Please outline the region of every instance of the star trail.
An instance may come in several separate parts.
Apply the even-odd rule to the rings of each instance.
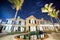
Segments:
[[[19,16],[24,19],[30,16],[30,15],[34,15],[35,17],[39,19],[43,18],[47,20],[50,20],[50,17],[46,14],[48,13],[44,14],[41,12],[41,8],[47,3],[52,3],[50,2],[54,3],[55,8],[59,10],[60,10],[60,1],[58,0],[24,0],[24,1],[21,11],[20,9],[17,16]],[[0,19],[3,19],[4,22],[7,18],[14,18],[15,13],[15,9],[12,9],[12,5],[7,1],[9,0],[0,0]],[[60,13],[58,14],[60,15]],[[58,17],[60,18],[60,16]],[[53,19],[54,19],[54,18],[53,17]]]

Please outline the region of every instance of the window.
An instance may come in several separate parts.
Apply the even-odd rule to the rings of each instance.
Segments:
[[[30,19],[29,22],[30,24]]]
[[[10,29],[8,28],[10,27],[6,26],[6,30]]]
[[[26,26],[26,21],[25,24]]]
[[[35,20],[31,19],[31,23],[34,24],[35,24]]]
[[[40,21],[40,24],[44,24],[44,22],[42,21]]]
[[[36,21],[35,19],[35,23],[36,25]]]
[[[8,21],[7,19],[6,24]]]
[[[18,27],[18,31],[20,31],[20,27]]]
[[[2,20],[0,23],[1,24],[2,24]]]
[[[29,27],[29,32],[30,30],[30,25]]]
[[[21,25],[21,21],[19,21],[20,26]]]
[[[24,32],[24,28],[22,26],[20,31],[23,32]]]
[[[4,28],[5,31],[6,27],[6,25]]]
[[[43,31],[43,27],[41,25],[40,27],[40,31]]]
[[[16,24],[16,21],[14,21],[14,24]]]
[[[12,25],[11,28],[10,30],[12,30]]]
[[[30,27],[30,31],[36,31],[36,27],[32,27],[34,26]]]
[[[12,24],[14,22],[12,19]]]
[[[13,30],[11,29],[12,27],[12,26],[8,26],[9,31],[10,30]]]

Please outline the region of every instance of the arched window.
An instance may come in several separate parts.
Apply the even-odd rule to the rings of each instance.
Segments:
[[[19,21],[20,26],[21,25],[21,21]]]
[[[33,19],[31,19],[31,23],[34,24],[35,24],[35,20]]]
[[[36,25],[36,21],[35,19],[35,23]]]
[[[6,25],[8,21],[7,19],[6,23]]]
[[[30,19],[29,22],[30,24]]]

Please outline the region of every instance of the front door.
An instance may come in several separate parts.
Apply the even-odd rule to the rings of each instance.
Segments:
[[[30,31],[36,31],[36,27],[35,26],[31,26],[30,29]]]
[[[18,31],[20,31],[20,27],[18,27]]]
[[[22,26],[20,31],[23,32],[24,32],[24,28]]]

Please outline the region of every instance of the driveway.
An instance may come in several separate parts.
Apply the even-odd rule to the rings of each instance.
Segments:
[[[60,40],[60,33],[51,33],[53,34],[48,34],[49,38],[43,40]],[[16,34],[14,35],[10,35],[3,37],[0,38],[0,40],[14,40],[14,36],[20,35],[21,34]]]
[[[48,34],[49,38],[45,39],[46,40],[60,40],[60,33],[51,33],[53,34]]]
[[[19,34],[14,34],[16,35],[11,35],[5,36],[0,38],[0,40],[14,40],[14,36],[21,35]]]

